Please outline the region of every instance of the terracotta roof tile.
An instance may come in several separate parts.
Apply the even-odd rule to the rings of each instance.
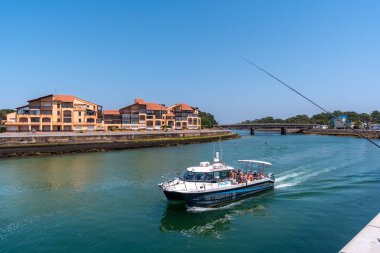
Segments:
[[[146,105],[146,109],[149,110],[167,110],[167,107],[164,106],[160,104],[148,102],[143,103]]]
[[[147,102],[140,98],[136,98],[134,102],[135,102],[135,104],[147,105],[146,106],[146,110],[168,110],[166,109],[168,108],[163,105],[156,103],[151,102]]]
[[[176,104],[173,106],[172,107],[172,108],[188,111],[193,111],[193,108],[188,105],[189,104],[185,104],[181,103],[183,104]]]
[[[103,110],[103,114],[106,115],[120,115],[120,114],[119,110]]]
[[[75,96],[69,95],[54,95],[53,100],[56,100],[64,102],[74,102]]]
[[[134,103],[136,103],[141,104],[146,102],[142,99],[140,98],[135,98]]]

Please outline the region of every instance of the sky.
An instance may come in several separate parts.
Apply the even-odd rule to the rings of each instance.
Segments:
[[[27,100],[50,94],[72,94],[84,99],[103,105],[104,109],[117,109],[131,104],[135,98],[167,104],[186,103],[213,114],[220,123],[232,123],[268,116],[285,118],[300,114],[313,115],[322,111],[240,59],[238,55],[245,57],[278,77],[329,110],[349,110],[368,113],[380,109],[380,1],[320,0],[236,1],[210,0],[136,1],[92,0],[38,1],[1,0],[0,5],[0,108],[14,108],[25,104]]]

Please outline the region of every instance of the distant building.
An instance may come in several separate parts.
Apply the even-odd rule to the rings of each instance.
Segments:
[[[104,110],[103,113],[104,125],[104,129],[107,130],[112,130],[121,129],[122,127],[122,125],[121,114],[119,110]]]
[[[333,117],[332,116],[331,123],[332,128],[340,129],[345,128],[346,128],[345,123],[346,124],[349,125],[350,125],[350,123],[348,115],[340,115],[336,118],[339,118],[337,119]],[[344,122],[345,124],[343,124]]]
[[[177,104],[167,108],[165,105],[152,102],[147,102],[142,99],[135,99],[134,103],[121,109],[120,110],[122,122],[122,129],[126,129],[135,130],[139,129],[158,130],[163,128],[180,129],[201,129],[201,122],[198,109],[185,104]]]
[[[47,131],[88,131],[101,130],[102,126],[102,107],[96,104],[71,95],[49,95],[34,99],[29,100],[27,105],[16,108],[18,110],[13,113],[7,114],[7,119],[5,123],[6,129],[9,132]]]
[[[200,119],[199,112],[198,108],[193,108],[186,104],[176,104],[168,108],[170,111],[175,118],[175,129],[185,129],[183,128],[192,129],[199,129],[200,127]]]
[[[319,129],[328,129],[328,125],[318,125],[314,128]]]
[[[192,107],[186,104],[176,104],[170,107],[166,107],[165,105],[151,102],[147,102],[142,99],[135,99],[134,103],[118,110],[103,110],[99,105],[71,95],[48,95],[46,96],[30,100],[27,105],[16,108],[16,112],[7,114],[7,118],[5,121],[6,131],[11,132],[48,131],[79,131],[112,130],[118,129],[129,130],[137,130],[141,129],[152,130],[159,130],[164,128],[177,129],[201,129],[201,121],[198,108]]]

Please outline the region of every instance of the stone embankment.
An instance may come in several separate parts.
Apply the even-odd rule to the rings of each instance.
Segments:
[[[97,132],[91,133],[42,133],[32,134],[13,133],[15,134],[6,133],[0,134],[0,158],[11,157],[60,154],[69,153],[90,152],[133,148],[156,147],[171,146],[175,145],[201,143],[239,138],[239,135],[229,131],[223,130],[187,130],[185,131],[177,131],[131,132],[119,132],[101,133]]]
[[[361,138],[363,137],[349,129],[307,129],[309,130],[304,130],[304,133],[307,134],[326,135],[338,136],[342,136],[353,137]],[[379,139],[380,137],[380,131],[359,130],[356,131],[358,131],[366,137],[372,139]]]

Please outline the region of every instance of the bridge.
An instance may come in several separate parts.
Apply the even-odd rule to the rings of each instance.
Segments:
[[[240,130],[249,129],[251,133],[251,135],[255,135],[255,130],[280,130],[283,135],[287,133],[289,129],[290,130],[294,130],[291,132],[300,132],[303,130],[315,128],[316,124],[308,124],[286,123],[242,123],[240,124],[223,124],[219,125],[219,127],[227,129],[235,129]]]

